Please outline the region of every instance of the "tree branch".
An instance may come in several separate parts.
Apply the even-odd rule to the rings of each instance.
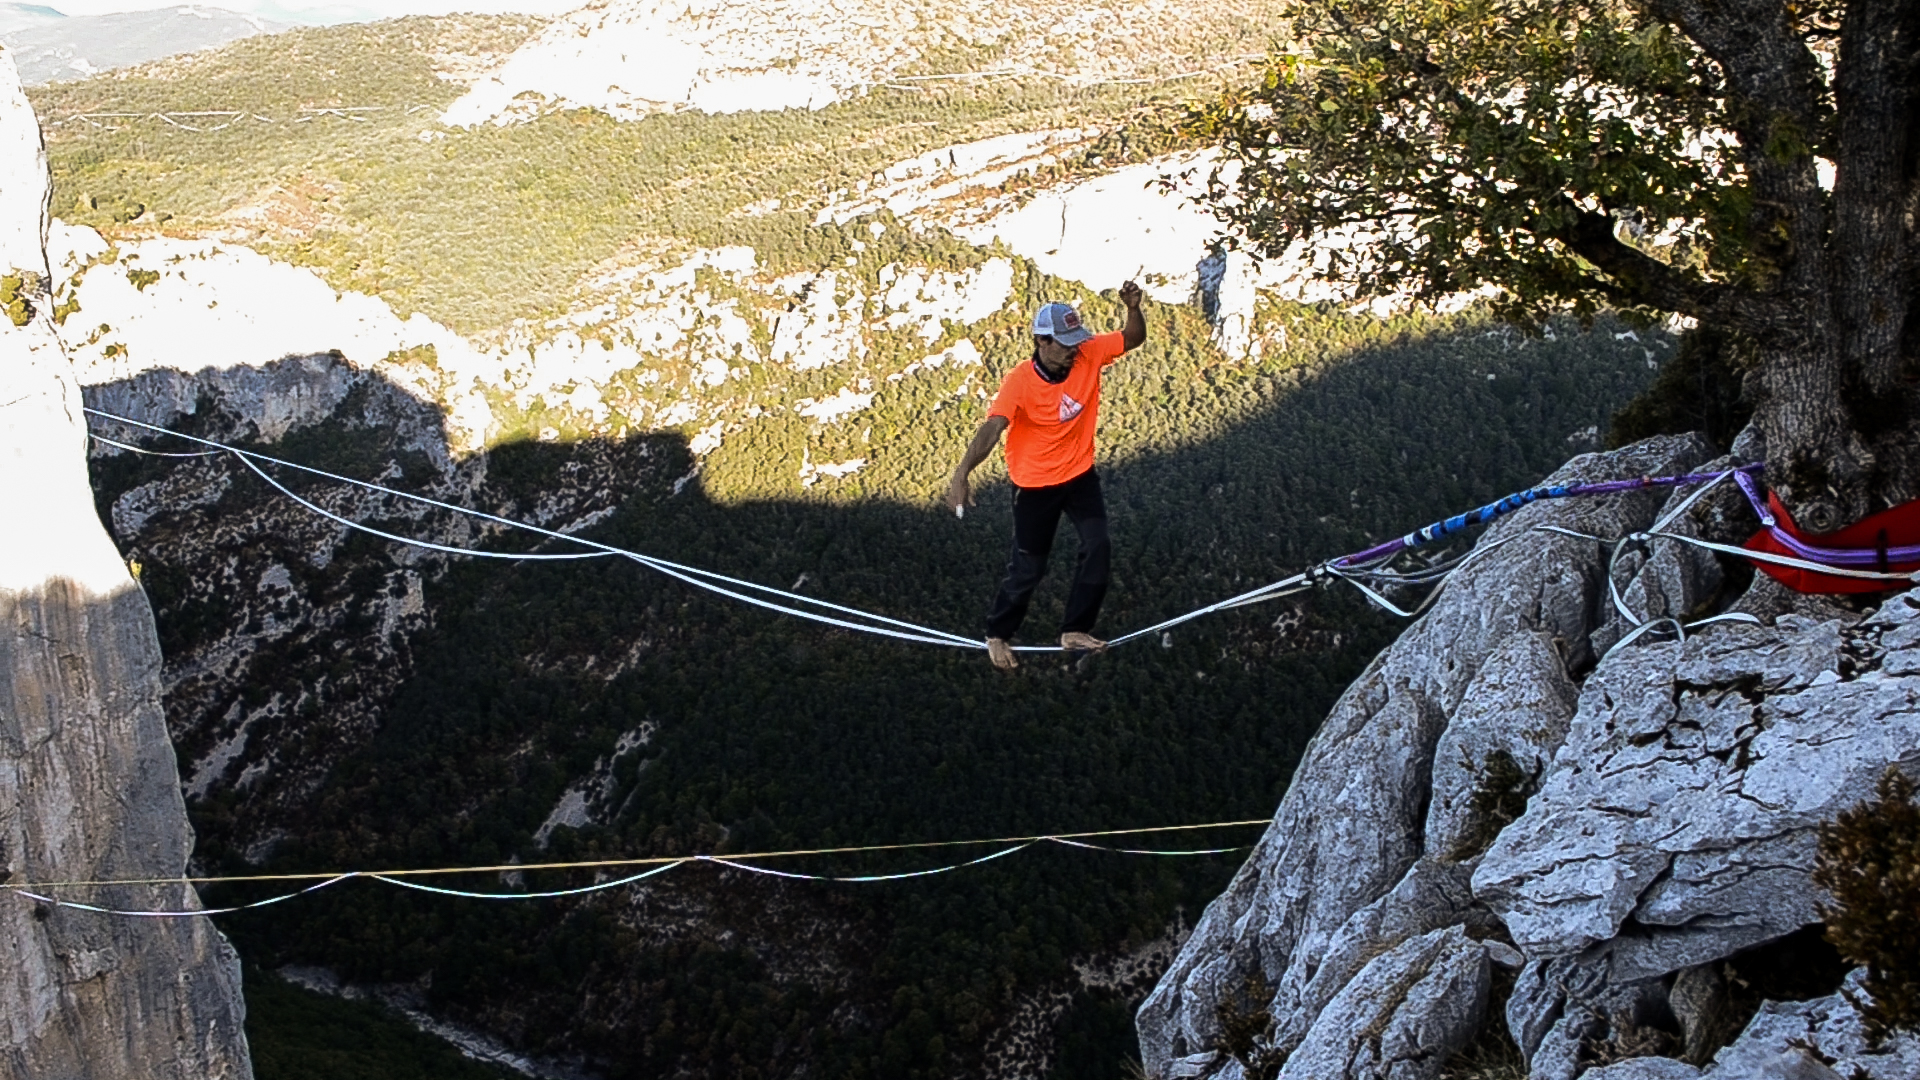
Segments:
[[[1731,92],[1729,124],[1740,142],[1755,199],[1749,227],[1757,251],[1785,280],[1761,283],[1809,298],[1822,292],[1826,278],[1825,246],[1828,223],[1813,154],[1825,141],[1823,87],[1819,61],[1791,24],[1785,0],[1646,0],[1648,11],[1675,24],[1723,69]]]
[[[1778,317],[1770,306],[1746,290],[1708,280],[1663,262],[1617,239],[1613,218],[1579,208],[1572,200],[1562,196],[1559,208],[1575,217],[1573,226],[1559,230],[1536,226],[1538,234],[1558,241],[1612,279],[1607,292],[1620,302],[1687,315],[1704,322],[1712,322],[1751,332],[1759,332]]]
[[[1647,9],[1657,17],[1675,24],[1721,67],[1734,94],[1752,108],[1736,111],[1735,122],[1766,122],[1777,116],[1792,117],[1810,143],[1816,137],[1820,118],[1821,83],[1818,60],[1790,24],[1785,4],[1778,0],[1647,0]],[[1766,145],[1766,130],[1757,128],[1740,132],[1744,141],[1756,147]]]

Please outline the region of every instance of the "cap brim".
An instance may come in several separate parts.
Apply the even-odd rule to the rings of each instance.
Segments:
[[[1053,336],[1054,341],[1063,346],[1076,346],[1090,340],[1094,335],[1083,327],[1077,330],[1070,330]]]

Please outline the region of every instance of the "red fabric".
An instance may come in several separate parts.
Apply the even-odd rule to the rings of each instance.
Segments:
[[[1804,544],[1825,548],[1865,550],[1920,545],[1920,499],[1880,512],[1842,530],[1826,534],[1813,534],[1800,531],[1774,493],[1768,492],[1768,503],[1780,529]],[[1837,576],[1756,561],[1757,568],[1798,592],[1810,594],[1872,593],[1904,588],[1903,583]],[[1798,558],[1797,554],[1762,529],[1744,545],[1746,549]],[[1920,569],[1920,563],[1891,563],[1885,570],[1908,574]],[[1850,567],[1859,570],[1882,570],[1877,564]]]

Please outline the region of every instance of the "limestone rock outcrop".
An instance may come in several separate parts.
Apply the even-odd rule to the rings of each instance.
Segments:
[[[162,715],[159,648],[150,609],[98,520],[89,483],[80,391],[53,330],[44,244],[48,183],[39,129],[10,60],[0,51],[0,264],[10,316],[0,323],[0,504],[9,508],[7,529],[0,531],[0,884],[183,876],[192,841]],[[0,1075],[58,1080],[153,1078],[240,1080],[250,1077],[237,958],[205,918],[131,919],[39,904],[9,890],[0,895]],[[52,890],[100,906],[181,910],[199,905],[189,886],[164,884]]]
[[[1491,528],[1430,609],[1342,697],[1305,754],[1271,828],[1224,894],[1214,902],[1137,1017],[1144,1062],[1152,1077],[1434,1078],[1485,1023],[1504,1026],[1541,1080],[1830,1075],[1817,1057],[1769,1073],[1817,1028],[1821,1044],[1865,1054],[1858,1017],[1841,997],[1724,1008],[1723,963],[1752,974],[1766,964],[1753,951],[1812,936],[1820,892],[1810,883],[1819,824],[1867,798],[1888,765],[1920,770],[1920,589],[1864,613],[1784,593],[1763,577],[1743,595],[1711,555],[1668,540],[1612,558],[1609,540],[1642,532],[1671,513],[1668,531],[1726,541],[1753,528],[1736,498],[1721,490],[1687,505],[1687,491],[1533,504]],[[1558,481],[1725,468],[1702,441],[1668,437],[1569,462]],[[1269,1025],[1255,1053],[1228,1054],[1220,1020],[1270,992]],[[1920,1040],[1894,1038],[1868,1069],[1874,1077],[1920,1077]],[[1753,618],[1626,640],[1638,622],[1733,609]],[[1487,1014],[1489,964],[1516,969],[1511,991]]]

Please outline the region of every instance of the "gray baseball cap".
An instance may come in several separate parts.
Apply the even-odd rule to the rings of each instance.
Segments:
[[[1043,305],[1036,314],[1033,323],[1033,333],[1037,336],[1047,336],[1063,346],[1074,346],[1085,342],[1094,335],[1084,327],[1078,314],[1070,305],[1055,302]]]

